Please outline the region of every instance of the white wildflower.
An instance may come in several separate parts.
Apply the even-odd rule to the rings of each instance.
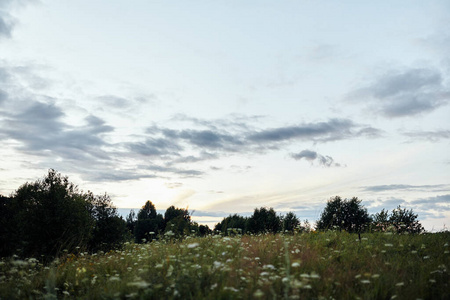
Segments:
[[[188,244],[187,248],[191,249],[195,248],[199,246],[199,243],[190,243],[192,244]]]
[[[139,281],[131,282],[126,285],[130,286],[135,287],[139,289],[144,289],[150,286],[151,285],[147,282],[143,280],[141,280]]]

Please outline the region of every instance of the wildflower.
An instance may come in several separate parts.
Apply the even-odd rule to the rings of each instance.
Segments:
[[[320,275],[314,272],[312,272],[310,276],[311,278],[316,279],[320,279]]]
[[[275,267],[273,265],[269,264],[268,265],[264,265],[263,268],[264,269],[276,270],[275,269]]]
[[[399,282],[395,284],[397,285],[395,286],[399,287],[404,286],[404,282]]]
[[[360,282],[363,284],[370,284],[371,283],[370,280],[361,280]]]
[[[150,284],[143,280],[138,281],[132,282],[131,282],[126,285],[130,286],[135,287],[139,289],[144,289],[151,285]]]
[[[199,246],[199,243],[190,243],[192,244],[188,244],[187,248],[191,249],[195,248]]]
[[[379,278],[380,276],[380,274],[374,274],[370,277],[375,278]]]
[[[167,271],[166,277],[170,277],[172,275],[173,271],[173,269],[174,269],[172,265],[170,265]]]
[[[304,284],[302,284],[304,283],[296,279],[292,282],[292,286],[295,288],[302,288]]]
[[[264,292],[259,289],[257,289],[253,294],[254,297],[257,298],[262,298],[264,296]]]
[[[384,244],[385,247],[393,247],[393,244],[389,243]]]
[[[109,279],[109,281],[113,281],[111,282],[116,281],[120,281],[120,277],[116,276],[111,276]]]
[[[70,296],[70,293],[67,291],[63,291],[62,293],[67,296]]]
[[[291,266],[292,268],[296,268],[300,267],[300,263],[298,262],[293,262]]]

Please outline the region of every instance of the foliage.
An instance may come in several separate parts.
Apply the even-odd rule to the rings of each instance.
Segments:
[[[296,215],[292,212],[288,212],[282,219],[283,228],[283,232],[294,232],[295,229],[299,227],[300,223],[300,222]]]
[[[22,185],[14,194],[11,206],[14,213],[13,222],[18,229],[16,233],[20,240],[13,246],[18,247],[20,256],[31,256],[36,255],[53,256],[65,249],[72,251],[77,247],[85,247],[88,243],[92,236],[94,223],[89,211],[91,206],[89,202],[73,183],[69,182],[68,177],[64,177],[54,170],[49,170],[48,174],[44,179]]]
[[[192,230],[196,231],[196,226],[192,223],[191,218],[187,209],[177,208],[175,206],[171,206],[166,209],[164,216],[165,228],[165,233],[170,236],[181,237],[189,234]]]
[[[399,206],[393,210],[391,215],[389,219],[390,224],[392,224],[398,233],[420,233],[424,231],[424,229],[420,223],[417,219],[418,215],[414,213],[412,209],[408,210],[406,208],[402,208]]]
[[[276,233],[280,231],[282,227],[281,223],[281,219],[276,213],[274,209],[272,208],[267,209],[265,206],[260,208],[255,208],[253,215],[248,219],[248,224],[247,228],[249,232],[256,234],[269,232],[270,233]]]
[[[345,230],[349,232],[360,232],[364,230],[368,224],[370,224],[371,220],[367,211],[361,204],[361,200],[356,197],[342,200],[338,195],[329,200],[316,225],[317,229],[323,230],[337,228]]]
[[[134,233],[135,241],[137,242],[150,241],[155,238],[158,234],[164,230],[164,222],[163,218],[161,214],[157,214],[156,209],[151,201],[147,201],[138,213],[137,220],[135,224]]]
[[[25,183],[9,198],[2,198],[1,215],[0,219],[2,223],[7,223],[7,231],[2,238],[2,257],[16,254],[22,257],[39,256],[50,258],[60,254],[63,250],[72,252],[80,248],[95,250],[102,249],[106,250],[120,245],[124,242],[125,224],[112,206],[109,196],[94,196],[91,192],[85,193],[79,191],[77,186],[70,182],[67,176],[63,176],[50,168],[46,177],[33,183]]]
[[[405,208],[401,208],[400,205],[395,209],[393,209],[391,214],[389,214],[388,210],[383,209],[381,212],[377,213],[373,216],[373,228],[378,231],[392,231],[398,233],[420,233],[424,231],[424,228],[418,220],[418,215],[414,213],[412,209],[408,210]]]
[[[214,229],[215,232],[221,232],[225,235],[238,233],[242,233],[240,234],[246,233],[247,221],[249,220],[245,217],[234,214],[235,215],[230,215],[222,220],[220,223],[217,223]]]
[[[89,243],[89,249],[93,251],[103,250],[106,251],[112,248],[118,248],[128,239],[126,223],[122,218],[118,216],[117,209],[112,204],[111,198],[106,194],[99,196],[95,196],[91,193],[87,193],[87,198],[90,204],[90,211],[91,215],[94,220],[93,235]]]
[[[388,210],[382,209],[382,211],[378,213],[374,214],[374,215],[372,218],[372,223],[373,229],[377,230],[378,231],[387,231],[390,225],[389,217],[389,213]]]
[[[381,233],[362,233],[360,241],[356,235],[345,232],[328,231],[291,235],[272,234],[264,235],[224,237],[218,235],[201,238],[188,238],[174,242],[164,239],[145,244],[127,244],[124,249],[90,255],[84,252],[77,255],[69,254],[46,267],[35,259],[20,260],[16,258],[6,259],[0,262],[0,299],[61,299],[65,298],[80,299],[418,299],[450,299],[450,272],[448,268],[450,232],[415,235],[400,235]]]

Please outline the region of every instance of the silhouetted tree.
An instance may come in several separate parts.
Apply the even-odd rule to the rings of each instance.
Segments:
[[[208,235],[212,233],[212,230],[208,227],[210,226],[204,225],[199,225],[199,231],[198,231],[200,236],[203,236],[201,237]]]
[[[134,231],[137,219],[136,215],[133,209],[131,209],[129,214],[127,215],[126,219],[126,223],[127,229],[128,229],[130,233],[134,235]]]
[[[94,220],[93,233],[89,245],[90,250],[95,251],[101,250],[106,251],[112,248],[118,248],[125,242],[128,236],[127,231],[126,223],[118,214],[117,209],[112,204],[110,197],[106,194],[99,196],[95,196],[89,192],[87,196],[91,205],[91,215]]]
[[[13,207],[14,202],[12,198],[0,195],[0,257],[11,256],[19,243],[20,231],[19,233],[18,222],[16,219],[16,215],[14,212],[15,207]]]
[[[157,235],[164,230],[164,222],[163,218],[161,214],[157,214],[155,207],[151,201],[147,201],[138,213],[138,215],[134,230],[135,241],[139,243],[144,240],[149,241],[156,238]]]
[[[382,211],[373,215],[372,220],[372,226],[374,230],[379,231],[386,231],[390,225],[389,217],[389,213],[388,210],[382,209]]]
[[[417,219],[418,215],[414,213],[412,209],[408,210],[405,208],[403,208],[399,205],[396,209],[392,210],[392,214],[390,215],[389,222],[395,229],[399,233],[420,233],[424,231],[424,229],[420,222]]]
[[[55,170],[51,169],[46,177],[33,183],[26,183],[19,188],[13,195],[13,206],[15,210],[15,220],[18,232],[20,244],[16,246],[21,249],[20,254],[24,256],[53,256],[64,249],[71,251],[75,250],[75,247],[86,247],[89,241],[92,237],[94,221],[90,214],[91,203],[86,198],[73,183],[69,182],[68,177],[64,177],[59,174]]]
[[[50,168],[46,177],[33,183],[25,183],[6,200],[2,198],[2,215],[5,211],[9,216],[7,228],[8,250],[2,251],[2,255],[10,255],[14,253],[24,257],[34,256],[38,257],[43,256],[50,259],[59,254],[61,250],[75,251],[79,247],[84,250],[110,249],[119,245],[123,240],[125,222],[120,218],[107,195],[96,197],[91,192],[85,193],[79,191],[77,186],[70,182],[67,176],[63,176]],[[2,216],[1,221],[6,219]]]
[[[345,230],[349,232],[362,232],[371,221],[371,219],[366,209],[361,205],[361,201],[356,197],[351,198],[350,200],[346,199],[342,200],[338,195],[328,201],[326,206],[317,224],[317,228],[321,230],[337,228]]]
[[[248,231],[256,234],[259,233],[275,233],[280,231],[282,227],[281,221],[280,217],[276,215],[276,213],[273,208],[268,208],[264,207],[259,208],[261,209],[255,208],[253,215],[248,219]]]
[[[165,228],[166,233],[170,232],[176,236],[174,237],[180,237],[184,235],[188,235],[193,228],[192,227],[191,217],[187,209],[177,208],[175,206],[171,206],[166,209],[164,216]]]
[[[214,230],[215,231],[219,231],[223,233],[225,235],[227,235],[231,233],[242,233],[242,234],[246,232],[247,222],[248,219],[242,216],[236,214],[232,215],[230,215],[222,220],[221,222],[216,224]]]
[[[300,224],[300,222],[296,215],[292,212],[288,212],[285,216],[282,217],[283,231],[286,232],[294,232],[294,229],[298,227]]]

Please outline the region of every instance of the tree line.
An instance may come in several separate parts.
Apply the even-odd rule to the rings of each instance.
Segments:
[[[32,183],[25,183],[8,197],[0,195],[0,256],[40,257],[50,259],[64,252],[73,253],[83,251],[106,251],[120,247],[129,240],[138,243],[148,242],[164,236],[171,238],[177,238],[192,234],[203,236],[213,233],[208,226],[200,225],[192,220],[187,209],[170,206],[163,215],[157,212],[152,201],[147,201],[137,214],[132,210],[125,219],[120,217],[108,194],[95,195],[91,192],[84,192],[55,170],[50,169],[45,177]],[[391,231],[401,233],[420,233],[424,231],[414,211],[399,207],[389,212],[385,210],[371,216],[358,198],[344,199],[337,196],[330,199],[314,227],[318,230],[344,230],[352,233],[368,231]],[[226,235],[237,234],[285,233],[306,232],[312,230],[312,226],[307,220],[302,223],[292,211],[282,215],[277,214],[273,208],[260,207],[255,209],[251,217],[244,217],[236,214],[226,217],[214,227],[214,232]]]
[[[390,212],[384,209],[382,211],[371,216],[366,209],[361,203],[363,201],[355,197],[348,199],[342,199],[339,195],[329,200],[321,214],[320,218],[315,225],[315,230],[344,230],[351,233],[355,233],[381,231],[389,231],[399,233],[420,233],[425,230],[418,220],[418,215],[414,213],[412,209],[408,210],[399,206]],[[226,235],[238,233],[247,234],[274,233],[285,232],[283,233],[310,232],[313,228],[307,219],[302,223],[293,212],[289,212],[285,215],[278,215],[273,208],[260,207],[262,208],[256,208],[250,217],[244,217],[236,214],[228,216],[215,226],[214,230],[222,233]]]

